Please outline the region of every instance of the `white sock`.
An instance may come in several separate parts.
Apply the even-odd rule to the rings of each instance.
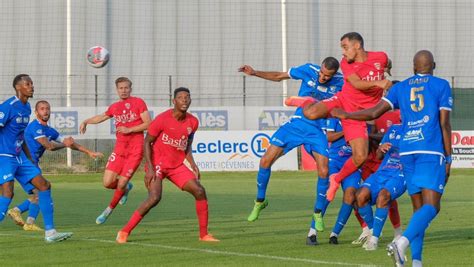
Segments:
[[[26,223],[29,224],[34,224],[35,222],[35,218],[31,217],[27,217]]]
[[[108,207],[103,211],[105,212],[103,212],[106,216],[110,215],[110,213],[114,210],[112,208]]]
[[[21,213],[21,211],[18,207],[14,207],[13,210],[14,210]]]
[[[57,233],[56,229],[49,229],[51,230],[46,230],[45,232],[45,236],[48,237],[56,234]]]
[[[370,238],[370,242],[373,243],[378,244],[378,242],[379,238],[375,236],[371,236]]]
[[[400,252],[400,254],[404,256],[405,255],[405,251],[407,247],[408,247],[410,242],[409,241],[405,236],[401,236],[395,243],[397,246]]]
[[[412,266],[415,267],[422,267],[422,261],[418,260],[413,260],[412,262]]]
[[[366,227],[363,227],[362,231],[363,229],[363,233],[366,233],[370,231],[371,230],[367,227],[369,226],[364,226]]]
[[[402,228],[400,227],[396,228],[394,230],[394,237],[396,238],[401,236],[403,232],[402,233]]]
[[[317,235],[317,233],[315,229],[314,228],[310,228],[309,232],[308,233],[308,237],[315,235]]]
[[[332,236],[337,237],[339,236],[335,233],[333,232],[332,232],[331,231],[330,237],[334,237]]]

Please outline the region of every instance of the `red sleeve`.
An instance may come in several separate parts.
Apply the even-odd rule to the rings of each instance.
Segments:
[[[137,98],[138,102],[139,110],[140,114],[146,111],[148,111],[147,105],[146,104],[143,99],[139,98]]]
[[[160,116],[157,116],[152,122],[148,128],[147,132],[151,135],[157,137],[158,137],[162,130],[162,120]]]
[[[351,75],[355,73],[355,70],[352,65],[348,63],[346,59],[342,59],[341,64],[341,70],[343,74],[344,78],[345,79]]]
[[[198,119],[196,118],[194,118],[193,133],[194,133],[198,130],[199,124]]]
[[[105,112],[105,116],[106,115],[110,117],[113,117],[113,110],[114,104],[112,104],[112,106],[111,104]]]

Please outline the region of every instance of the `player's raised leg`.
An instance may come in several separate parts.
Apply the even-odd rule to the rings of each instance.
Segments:
[[[247,220],[251,222],[257,220],[261,211],[268,205],[268,201],[266,198],[266,192],[268,184],[270,179],[271,173],[271,167],[276,160],[283,154],[283,148],[271,144],[260,160],[259,170],[257,176],[257,194],[254,206]]]
[[[115,189],[111,200],[109,204],[106,208],[96,219],[96,224],[101,224],[105,223],[107,219],[111,214],[117,205],[124,195],[127,189],[128,185],[128,179],[124,177],[117,175],[119,174],[110,170],[105,170],[103,178],[104,187],[110,189]]]

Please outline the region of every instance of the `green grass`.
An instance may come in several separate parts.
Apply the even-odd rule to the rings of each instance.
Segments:
[[[198,242],[198,229],[192,196],[178,190],[168,180],[164,184],[164,191],[161,203],[147,215],[129,238],[130,244],[118,245],[113,242],[117,232],[128,220],[133,211],[146,196],[142,180],[143,174],[137,174],[134,179],[135,187],[126,206],[119,206],[106,224],[101,226],[95,225],[95,218],[106,206],[113,192],[101,187],[101,174],[48,176],[53,185],[57,229],[65,231],[74,231],[73,239],[57,244],[44,244],[43,234],[22,231],[7,218],[0,225],[0,249],[2,257],[1,266],[24,265],[40,266],[51,265],[83,266],[178,265],[214,266],[229,265],[239,266],[248,265],[309,265],[332,266],[334,262],[344,265],[355,264],[387,266],[392,262],[386,255],[384,247],[392,238],[391,224],[387,222],[378,252],[367,252],[349,243],[361,233],[356,220],[352,216],[340,237],[338,246],[328,245],[327,241],[341,201],[341,193],[329,208],[326,217],[327,231],[319,236],[320,246],[310,247],[305,245],[314,197],[315,174],[310,172],[274,172],[268,190],[269,205],[262,213],[259,220],[253,223],[246,222],[246,218],[252,207],[255,194],[255,173],[204,173],[202,178],[210,200],[210,230],[222,242],[215,244],[207,244]],[[424,261],[425,266],[449,266],[472,265],[474,261],[474,221],[474,170],[454,170],[442,201],[441,212],[428,229],[425,240]],[[411,203],[405,194],[399,201],[402,220],[405,228],[411,213]],[[14,203],[21,202],[24,195],[18,187]]]

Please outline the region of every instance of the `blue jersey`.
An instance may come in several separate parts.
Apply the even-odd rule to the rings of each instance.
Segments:
[[[383,99],[389,103],[394,109],[399,108],[401,112],[401,116],[404,134],[400,143],[400,155],[417,154],[438,154],[443,156],[445,152],[443,144],[442,135],[439,119],[440,109],[451,110],[453,102],[450,85],[446,80],[430,75],[424,75],[418,74],[394,85],[390,90],[387,96]]]
[[[53,128],[47,125],[41,124],[38,120],[34,120],[26,127],[24,135],[25,137],[25,141],[31,154],[32,158],[37,165],[38,161],[45,151],[45,149],[36,139],[44,137],[49,141],[54,140],[52,141],[62,142],[63,140],[62,136]]]
[[[400,151],[399,144],[403,135],[402,125],[398,124],[397,125],[393,125],[389,128],[381,141],[381,144],[388,143],[392,145],[385,155],[382,162],[379,167],[379,170],[392,171],[398,174],[402,169],[400,161]]]
[[[330,98],[338,92],[342,90],[343,81],[343,76],[338,72],[328,81],[325,83],[319,83],[319,76],[320,66],[308,63],[303,65],[290,68],[288,74],[291,79],[302,80],[298,95],[303,97],[308,96],[312,97],[319,101]],[[302,108],[296,108],[295,117],[313,125],[324,128],[325,124],[324,119],[310,120],[304,117],[303,110]]]
[[[22,150],[22,145],[24,141],[24,130],[28,124],[31,112],[31,108],[29,103],[23,104],[15,95],[0,104],[0,155],[13,156],[18,156]]]
[[[332,160],[339,160],[343,162],[345,162],[346,159],[352,155],[352,148],[347,144],[345,139],[343,137],[331,143],[329,150],[329,158]],[[341,132],[343,131],[341,122],[339,119],[333,118],[329,118],[326,122],[326,131],[329,132]]]

